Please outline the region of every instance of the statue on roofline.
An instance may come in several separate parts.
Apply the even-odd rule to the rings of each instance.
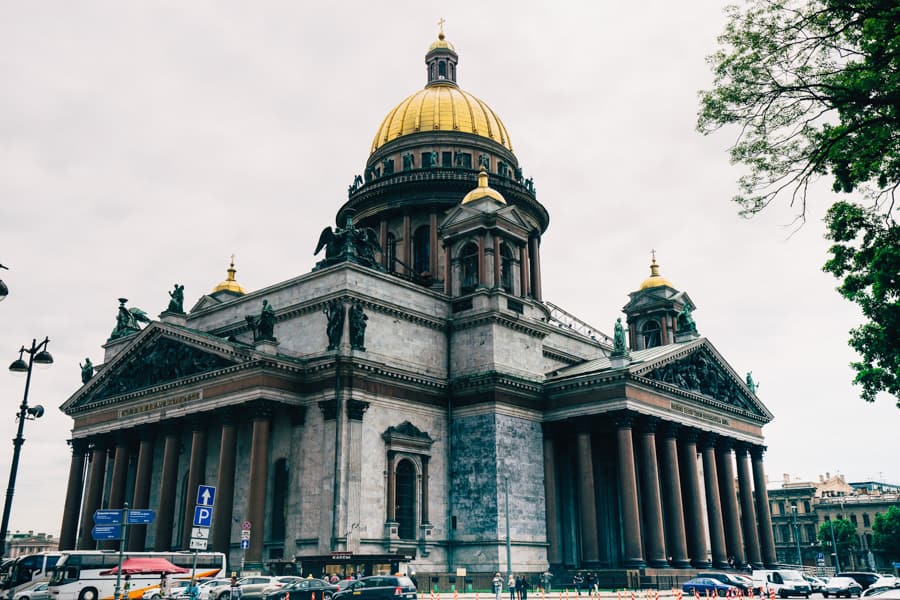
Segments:
[[[383,251],[378,241],[378,235],[375,230],[369,227],[363,229],[353,226],[352,215],[348,213],[345,222],[345,226],[336,228],[326,227],[322,232],[313,255],[318,255],[324,248],[326,257],[317,263],[313,270],[317,270],[341,262],[347,261],[378,270],[384,269],[376,260],[375,253]]]

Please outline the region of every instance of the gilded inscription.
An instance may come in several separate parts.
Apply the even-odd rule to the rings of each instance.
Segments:
[[[671,402],[671,408],[672,410],[693,418],[721,425],[729,426],[729,420],[722,417],[714,413],[701,410],[675,402]]]
[[[171,407],[201,399],[202,397],[202,391],[198,391],[187,394],[158,400],[135,406],[119,409],[119,416],[120,418],[133,416]]]

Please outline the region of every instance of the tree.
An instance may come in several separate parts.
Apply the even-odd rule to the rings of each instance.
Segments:
[[[862,355],[862,361],[853,364],[864,400],[871,401],[883,390],[900,398],[900,336],[896,335],[900,309],[900,281],[897,266],[898,225],[895,216],[896,191],[900,185],[900,4],[895,0],[753,0],[744,10],[730,6],[726,28],[719,40],[721,49],[709,58],[714,74],[714,88],[702,92],[697,128],[706,135],[728,124],[741,129],[730,151],[732,161],[749,168],[738,180],[740,215],[751,218],[780,196],[788,196],[800,222],[805,221],[809,186],[821,176],[830,176],[834,193],[860,193],[866,205],[837,201],[827,213],[828,238],[836,242],[824,270],[843,280],[839,290],[848,299],[859,304],[869,322],[852,331],[850,345]]]
[[[885,514],[876,514],[873,525],[873,537],[872,542],[875,549],[884,554],[887,559],[893,561],[900,561],[900,507],[896,506],[891,506]]]
[[[826,548],[832,548],[832,527],[833,529],[833,539],[837,546],[838,557],[841,564],[847,566],[847,557],[850,550],[856,548],[859,543],[855,524],[846,519],[840,518],[824,522],[820,525],[817,536],[819,543]]]

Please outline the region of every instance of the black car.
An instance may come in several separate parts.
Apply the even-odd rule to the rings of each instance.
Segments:
[[[372,576],[362,578],[353,582],[349,586],[333,595],[333,600],[417,600],[416,587],[408,576]]]
[[[843,572],[836,575],[838,577],[848,577],[853,579],[865,590],[880,578],[877,573],[869,572]]]
[[[316,600],[329,600],[339,589],[339,586],[327,583],[320,579],[306,579],[289,583],[278,589],[264,596],[265,600],[285,600],[290,593],[290,600],[312,600],[314,595]]]

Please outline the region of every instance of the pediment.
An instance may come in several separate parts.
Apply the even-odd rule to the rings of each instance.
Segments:
[[[772,419],[772,415],[745,383],[707,340],[703,339],[691,346],[689,352],[677,352],[643,364],[633,370],[632,375],[646,379],[658,385],[671,388],[715,404],[719,403],[768,421]]]
[[[218,370],[243,362],[242,357],[234,352],[234,348],[224,340],[214,340],[202,334],[194,335],[180,329],[169,330],[165,325],[154,323],[143,331],[130,346],[121,351],[75,394],[59,408],[66,412],[103,400],[132,393]]]

